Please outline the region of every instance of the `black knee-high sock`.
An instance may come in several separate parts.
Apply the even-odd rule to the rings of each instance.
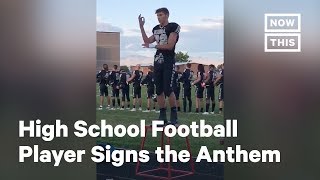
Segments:
[[[199,108],[196,108],[196,113],[199,113]]]
[[[191,112],[192,105],[192,101],[191,97],[188,97],[189,105],[189,112]]]
[[[186,102],[186,97],[184,97],[183,100],[183,109],[185,113],[186,111],[186,106],[187,100]]]
[[[200,112],[203,112],[203,108],[201,108]]]
[[[120,99],[119,98],[117,99],[118,107],[120,107]]]
[[[181,111],[180,105],[178,108],[178,111]]]
[[[170,119],[171,123],[175,124],[176,122],[177,124],[177,108],[176,107],[172,107],[171,110]]]
[[[209,112],[209,109],[210,103],[207,102],[206,105],[206,112]]]
[[[212,112],[216,111],[215,110],[215,104],[216,103],[212,102]]]
[[[115,99],[112,99],[112,104],[114,108],[115,106]]]
[[[165,123],[167,123],[166,110],[166,108],[160,108],[160,111],[159,120],[164,120]]]

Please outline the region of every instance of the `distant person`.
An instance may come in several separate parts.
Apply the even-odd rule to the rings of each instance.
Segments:
[[[181,89],[180,80],[181,76],[182,78],[182,73],[178,70],[180,70],[180,67],[178,66],[175,67],[175,72],[173,78],[173,83],[172,85],[173,89],[176,99],[177,110],[180,111],[181,111],[179,98],[180,96]]]
[[[112,88],[112,97],[111,95],[112,103],[112,108],[109,110],[115,110],[116,106],[116,98],[117,100],[118,108],[120,108],[120,103],[119,90],[120,74],[119,69],[118,71],[118,66],[116,65],[112,66],[114,67],[111,73],[110,74],[110,84]]]
[[[214,81],[216,80],[217,76],[216,68],[213,64],[209,65],[209,72],[207,74],[205,82],[206,88],[205,87],[206,103],[206,109],[204,113],[202,114],[209,114],[210,102],[211,100],[212,109],[210,113],[213,114],[214,114],[215,106],[215,90]]]
[[[172,88],[172,77],[174,72],[175,60],[175,46],[178,41],[179,37],[180,27],[177,23],[169,23],[168,19],[169,17],[169,10],[166,8],[158,8],[156,12],[159,24],[154,27],[152,31],[153,35],[148,38],[144,29],[145,19],[139,15],[139,23],[142,36],[144,42],[143,47],[148,48],[153,48],[157,49],[154,60],[154,68],[155,80],[156,88],[157,100],[160,110],[159,120],[164,120],[165,124],[168,123],[166,113],[166,109],[165,96],[168,96],[169,104],[171,108],[170,121],[169,123],[176,125],[178,120],[176,104],[176,98]],[[151,44],[156,41],[156,45]]]
[[[203,99],[204,85],[203,83],[205,78],[205,74],[204,66],[203,64],[199,64],[198,66],[197,79],[191,84],[196,86],[196,113],[199,113],[199,108],[201,113],[202,111],[203,113]]]
[[[121,96],[122,94],[121,98],[122,102],[120,111],[125,109],[126,106],[128,110],[129,108],[130,110],[130,95],[129,97],[130,88],[129,84],[127,82],[130,77],[130,75],[129,73],[124,71],[125,70],[120,70],[120,78],[119,87],[121,90]]]
[[[103,69],[98,72],[96,76],[97,80],[98,84],[99,82],[100,98],[100,103],[99,110],[102,110],[104,101],[104,97],[107,97],[107,104],[106,108],[109,108],[110,106],[110,96],[108,94],[108,83],[109,75],[108,66],[107,64],[103,64]]]
[[[136,111],[136,104],[139,103],[139,109],[141,112],[142,108],[141,91],[141,81],[143,76],[143,72],[139,70],[141,69],[140,64],[138,64],[137,63],[136,68],[131,77],[129,78],[128,83],[132,82],[133,84],[133,109],[130,110],[132,111]]]
[[[153,66],[150,66],[148,67],[149,71],[144,80],[142,80],[141,84],[147,86],[147,110],[143,111],[144,112],[150,112],[151,110],[151,103],[153,106],[152,111],[156,111],[155,102],[153,99],[155,95],[155,89],[154,78],[154,74],[153,70],[154,70]]]
[[[221,65],[221,69],[220,73],[217,78],[214,85],[219,86],[219,93],[218,97],[219,103],[219,114],[222,114],[224,105],[224,84],[223,86],[224,82],[224,64]]]
[[[186,68],[182,74],[180,80],[183,84],[182,96],[183,100],[183,109],[185,113],[186,111],[187,105],[187,101],[188,99],[189,111],[190,113],[191,111],[192,106],[191,91],[191,85],[193,78],[193,74],[194,72],[190,69],[191,67],[191,63],[187,63]]]

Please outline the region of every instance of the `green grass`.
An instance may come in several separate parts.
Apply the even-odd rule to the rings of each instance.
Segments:
[[[106,119],[108,124],[110,124],[114,126],[120,124],[127,126],[134,124],[140,125],[140,120],[145,119],[147,125],[151,123],[152,120],[157,118],[159,114],[154,112],[146,113],[140,112],[142,111],[131,112],[127,110],[122,111],[118,110],[112,111],[104,109],[102,110],[96,110],[96,120],[99,124],[101,119]],[[206,120],[206,123],[212,126],[223,123],[223,116],[219,115],[206,115],[191,113],[187,113],[179,112],[178,115],[179,124],[183,124],[190,125],[192,121]],[[141,137],[133,138],[126,136],[121,138],[112,137],[104,138],[99,138],[97,142],[105,142],[119,148],[131,149],[140,150]],[[198,152],[201,146],[207,146],[209,150],[221,149],[223,148],[219,143],[219,139],[213,136],[209,138],[195,138],[189,135],[190,141],[192,154],[195,156]],[[146,140],[145,147],[146,150],[152,151],[156,150],[156,146],[160,146],[160,133],[157,138],[152,138],[150,133]],[[185,143],[185,139],[177,136],[171,139],[171,149],[180,150],[186,149]],[[146,98],[146,89],[144,86],[142,89],[142,108],[146,109],[147,100]],[[192,93],[193,106],[192,110],[195,111],[195,102],[194,89],[192,89]],[[98,108],[99,106],[100,96],[96,96],[96,104]],[[216,102],[216,112],[218,112],[218,102]],[[99,95],[99,88],[97,85],[97,95]],[[180,102],[182,108],[182,100],[180,97]],[[216,88],[216,97],[218,93]],[[109,95],[111,91],[109,87]],[[131,102],[132,104],[132,97]]]

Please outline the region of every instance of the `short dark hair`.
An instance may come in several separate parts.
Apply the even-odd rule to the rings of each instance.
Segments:
[[[155,11],[155,14],[162,12],[167,15],[169,15],[169,10],[167,8],[163,7],[158,9]]]
[[[191,68],[191,63],[187,63],[186,66],[189,68]]]
[[[116,69],[119,67],[116,65],[113,66],[115,70]]]
[[[198,71],[200,72],[204,72],[205,70],[204,69],[204,65],[202,64],[198,64]]]
[[[103,64],[103,68],[106,69],[108,69],[108,65],[107,64]]]
[[[209,68],[215,68],[215,65],[211,64],[210,63]]]

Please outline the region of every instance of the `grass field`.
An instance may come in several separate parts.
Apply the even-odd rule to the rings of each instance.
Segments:
[[[139,125],[142,119],[146,120],[146,124],[151,124],[152,120],[157,118],[159,114],[154,112],[146,113],[140,112],[142,111],[131,112],[127,110],[122,111],[118,110],[111,111],[104,108],[103,110],[97,110],[96,113],[97,123],[99,123],[101,119],[106,119],[108,124],[110,124],[114,126],[118,124],[122,124],[126,126],[126,127],[132,124],[136,124]],[[223,124],[223,116],[218,114],[212,115],[205,115],[192,113],[188,113],[178,112],[178,118],[179,124],[183,124],[190,125],[192,121],[206,120],[206,123],[213,126],[217,124]],[[140,146],[141,137],[133,138],[126,136],[121,138],[99,138],[97,142],[103,142],[108,143],[114,146],[119,148],[132,149],[138,150]],[[190,141],[192,153],[194,155],[198,154],[200,147],[204,145],[207,146],[210,151],[223,148],[219,143],[219,139],[214,137],[206,138],[195,138],[190,136]],[[156,138],[152,138],[150,134],[147,139],[145,145],[145,149],[150,151],[154,151],[159,144],[160,140],[160,135]],[[185,144],[185,138],[178,137],[174,137],[171,141],[171,149],[179,150],[186,149]],[[146,109],[147,104],[146,95],[146,89],[144,86],[142,89],[142,106],[143,110]],[[97,85],[96,107],[99,107],[99,86]],[[192,89],[192,93],[193,106],[192,111],[195,112],[195,102],[194,89]],[[216,102],[216,114],[218,111],[218,102]],[[182,109],[182,100],[180,96],[181,106]],[[167,116],[170,114],[168,109]],[[216,97],[218,93],[216,88],[216,90]],[[111,91],[109,87],[109,95]],[[132,104],[132,97],[131,102]]]

